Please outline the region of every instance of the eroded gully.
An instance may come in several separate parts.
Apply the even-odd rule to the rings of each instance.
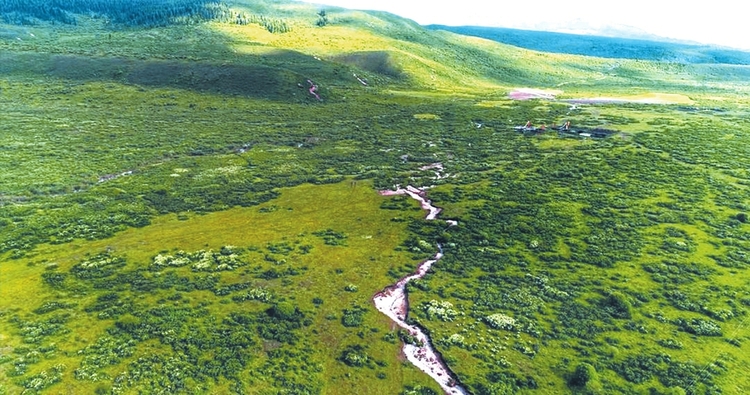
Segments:
[[[419,369],[427,374],[437,382],[446,394],[468,394],[466,390],[456,383],[455,376],[439,354],[435,351],[429,338],[420,327],[408,324],[406,320],[409,310],[408,296],[406,290],[407,283],[413,280],[423,278],[434,263],[443,257],[442,246],[438,245],[438,252],[434,257],[419,264],[418,269],[414,273],[402,278],[394,284],[387,287],[373,297],[374,306],[417,340],[416,345],[405,343],[403,347],[403,352],[408,360]],[[394,191],[388,190],[379,192],[382,196],[407,195],[420,202],[422,209],[429,211],[425,220],[435,220],[441,209],[431,205],[430,201],[426,199],[426,194],[424,190],[409,186],[405,188],[400,188]],[[451,226],[456,225],[456,221],[445,221]]]

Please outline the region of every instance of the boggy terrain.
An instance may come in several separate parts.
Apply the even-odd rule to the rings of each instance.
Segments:
[[[409,325],[420,327],[455,377],[456,386],[472,394],[532,393],[731,394],[750,391],[749,340],[750,275],[748,74],[747,66],[616,60],[535,52],[422,27],[389,14],[357,12],[277,1],[218,4],[189,2],[78,2],[69,10],[14,8],[19,2],[0,2],[0,11],[6,24],[0,30],[0,393],[373,393],[440,394],[440,385],[408,362],[401,350],[413,337],[376,310],[372,297],[444,249],[425,277],[408,282]],[[618,131],[608,139],[571,138],[554,131],[523,135],[512,129],[527,122]],[[427,221],[418,203],[406,196],[380,196],[377,191],[409,185],[428,186],[426,198],[442,210],[439,221]],[[652,97],[685,97],[676,104],[569,102],[576,99]],[[507,94],[520,87],[560,92],[555,96],[512,101]],[[124,9],[138,15],[137,23],[125,24]]]

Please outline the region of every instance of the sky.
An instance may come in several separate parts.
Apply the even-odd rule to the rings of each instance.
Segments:
[[[698,0],[694,1],[678,0],[637,0],[617,1],[595,0],[463,0],[457,1],[435,0],[315,0],[310,3],[332,5],[353,9],[384,10],[411,19],[421,24],[467,25],[517,28],[522,29],[558,31],[576,33],[590,33],[604,29],[637,32],[669,38],[750,50],[750,19],[741,0]]]

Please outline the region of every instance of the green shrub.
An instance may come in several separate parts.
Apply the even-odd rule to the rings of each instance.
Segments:
[[[682,349],[684,345],[680,342],[674,339],[661,339],[656,342],[663,347],[673,349]]]
[[[280,302],[272,307],[269,312],[269,314],[281,320],[290,321],[298,320],[300,315],[298,309],[292,304],[288,302]]]
[[[580,387],[584,387],[590,382],[594,381],[598,381],[598,375],[596,369],[591,365],[587,363],[580,363],[576,368],[572,374],[570,378],[569,382],[571,386]]]
[[[342,314],[341,321],[342,325],[346,327],[359,327],[362,323],[364,319],[364,315],[367,310],[359,306],[355,306],[349,309],[344,309]]]
[[[695,318],[690,320],[682,319],[678,319],[676,323],[680,330],[700,336],[721,336],[723,335],[721,327],[717,324],[709,320],[699,319]]]
[[[602,308],[610,315],[615,318],[626,319],[631,318],[631,307],[625,295],[619,292],[611,292],[602,302]]]
[[[363,346],[356,344],[358,345],[350,345],[345,348],[341,353],[338,359],[349,366],[356,367],[360,367],[367,366],[371,361],[369,356]]]

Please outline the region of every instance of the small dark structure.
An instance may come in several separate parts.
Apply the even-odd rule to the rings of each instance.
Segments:
[[[517,126],[513,128],[515,131],[523,133],[532,133],[545,131],[539,128],[535,127]]]
[[[523,126],[514,126],[513,129],[517,132],[527,134],[531,134],[542,133],[548,131],[557,131],[560,137],[571,137],[592,138],[601,139],[609,137],[619,132],[619,131],[600,128],[571,128],[569,122],[567,122],[560,126],[553,126],[548,128],[545,126],[538,127],[532,126],[528,123]]]
[[[558,130],[560,136],[567,136],[589,138],[587,137],[601,139],[609,137],[614,134],[618,133],[618,131],[600,128],[589,129],[587,128],[579,128],[566,130],[562,128]]]

